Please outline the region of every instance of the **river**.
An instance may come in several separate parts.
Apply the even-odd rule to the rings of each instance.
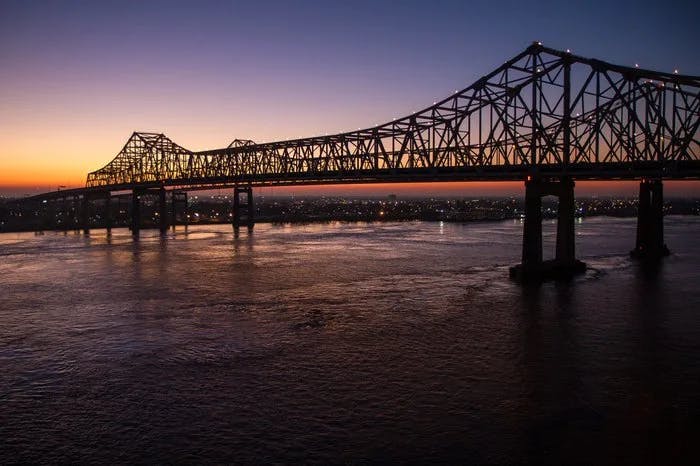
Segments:
[[[666,241],[673,254],[656,270],[647,270],[628,257],[635,236],[635,219],[597,217],[580,220],[576,226],[577,256],[589,264],[589,271],[570,282],[523,287],[508,279],[508,267],[519,260],[522,234],[521,221],[470,223],[413,222],[286,225],[259,224],[235,237],[229,225],[180,227],[163,238],[148,229],[134,242],[127,230],[95,231],[88,237],[72,233],[0,233],[0,463],[310,463],[643,464],[677,464],[698,451],[700,405],[700,217],[666,217]],[[555,224],[544,222],[545,257],[553,256]]]

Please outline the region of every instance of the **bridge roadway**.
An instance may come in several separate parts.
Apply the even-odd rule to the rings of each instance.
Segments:
[[[236,139],[226,148],[194,152],[178,145],[161,133],[133,133],[118,155],[104,167],[89,174],[84,188],[47,193],[33,198],[58,205],[70,197],[81,200],[81,224],[86,234],[94,223],[91,206],[96,199],[105,199],[103,226],[110,228],[110,195],[126,191],[131,194],[131,229],[136,236],[140,228],[140,198],[149,193],[158,195],[160,230],[168,229],[168,218],[176,219],[177,204],[185,204],[188,190],[234,188],[234,227],[254,225],[253,187],[307,184],[372,183],[452,181],[524,181],[526,207],[522,262],[511,274],[524,279],[578,272],[586,267],[575,258],[574,231],[574,180],[640,180],[640,201],[635,256],[654,261],[668,253],[663,240],[663,179],[700,179],[700,77],[621,66],[534,44],[464,89],[420,111],[380,125],[339,134],[264,143]],[[541,198],[550,194],[559,198],[556,257],[552,262],[542,261]]]

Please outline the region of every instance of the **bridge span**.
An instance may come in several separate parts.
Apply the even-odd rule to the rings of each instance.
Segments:
[[[85,188],[46,193],[34,198],[59,204],[72,196],[82,204],[79,222],[86,233],[96,224],[92,213],[96,199],[103,199],[102,227],[110,228],[110,197],[117,192],[130,192],[131,231],[137,236],[140,228],[140,197],[149,194],[157,194],[162,232],[176,219],[177,206],[185,204],[188,190],[223,188],[234,189],[234,227],[254,225],[253,187],[307,184],[450,181],[524,181],[526,205],[521,265],[511,271],[522,277],[582,270],[583,264],[576,260],[574,234],[574,188],[576,180],[640,180],[638,226],[634,255],[654,260],[668,253],[663,238],[663,179],[700,179],[700,77],[613,64],[534,44],[474,83],[413,114],[375,126],[344,133],[264,143],[237,139],[224,148],[192,152],[161,134],[134,132],[116,157],[100,169],[88,174]],[[550,194],[559,198],[556,256],[553,261],[542,261],[541,198]]]

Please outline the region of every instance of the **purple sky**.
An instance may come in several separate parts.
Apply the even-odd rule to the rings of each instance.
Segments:
[[[27,192],[83,183],[86,173],[104,165],[117,153],[133,130],[163,132],[176,142],[192,150],[222,147],[238,136],[260,142],[343,131],[369,126],[415,111],[466,86],[537,40],[552,47],[621,64],[700,75],[697,46],[698,2],[585,2],[569,1],[541,2],[393,1],[254,2],[0,1],[0,191]]]

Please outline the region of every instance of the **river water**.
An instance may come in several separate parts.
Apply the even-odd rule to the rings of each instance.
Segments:
[[[524,288],[508,279],[508,267],[519,260],[522,229],[520,221],[455,224],[429,222],[286,225],[259,224],[235,237],[230,226],[193,226],[161,236],[148,230],[135,242],[126,230],[95,231],[88,237],[72,233],[0,234],[0,463],[190,463],[362,463],[592,464],[596,463],[679,464],[698,454],[700,401],[700,217],[666,217],[666,240],[673,253],[658,270],[644,270],[627,255],[634,243],[635,219],[587,218],[577,224],[577,255],[591,266],[587,273],[571,281]],[[554,223],[545,221],[545,257],[554,254]]]

